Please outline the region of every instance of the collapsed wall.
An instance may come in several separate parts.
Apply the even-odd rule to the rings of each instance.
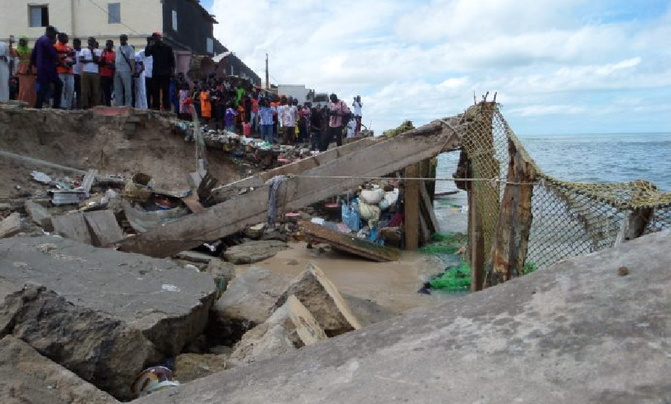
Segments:
[[[8,157],[7,153],[16,154],[82,170],[97,169],[101,175],[119,175],[128,178],[139,172],[152,176],[158,188],[172,191],[189,190],[187,174],[196,170],[196,156],[195,143],[185,143],[183,136],[173,132],[171,115],[149,110],[136,110],[128,108],[96,108],[86,111],[39,110],[18,108],[2,105],[0,111],[0,199],[14,198],[43,187],[30,181],[30,171],[37,170],[50,174],[72,174]],[[208,154],[209,172],[224,183],[238,179],[240,175],[234,163],[221,152],[210,150]]]

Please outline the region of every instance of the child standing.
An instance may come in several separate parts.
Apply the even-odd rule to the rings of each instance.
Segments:
[[[227,103],[227,108],[225,114],[225,118],[226,130],[233,133],[236,133],[235,128],[235,118],[238,114],[237,113],[233,108],[233,104],[229,103],[228,105]]]

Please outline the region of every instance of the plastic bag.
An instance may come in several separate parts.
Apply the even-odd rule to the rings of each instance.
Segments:
[[[346,224],[349,229],[353,231],[358,231],[360,228],[360,219],[357,204],[356,202],[352,202],[348,204],[342,204],[341,207],[342,211],[341,215],[343,224]]]

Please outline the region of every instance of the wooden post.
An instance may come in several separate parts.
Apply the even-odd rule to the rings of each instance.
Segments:
[[[496,234],[491,250],[491,266],[488,271],[487,286],[495,285],[509,280],[515,277],[523,275],[523,269],[526,258],[529,236],[532,220],[532,204],[533,184],[536,174],[534,167],[529,158],[518,150],[517,145],[509,139],[509,152],[510,158],[507,176],[507,182],[502,199]]]
[[[632,211],[624,218],[621,229],[617,236],[614,246],[618,246],[624,242],[629,241],[642,236],[649,222],[653,218],[654,208],[644,208],[642,209]]]
[[[420,214],[420,182],[417,180],[405,180],[404,205],[405,248],[408,250],[415,250],[419,248]],[[404,176],[407,178],[418,178],[420,171],[419,162],[408,166],[404,170]]]
[[[475,191],[469,191],[468,199],[469,209],[469,240],[470,252],[471,274],[472,281],[471,284],[471,290],[473,292],[482,290],[484,283],[484,268],[485,264],[484,245],[484,237],[482,225],[481,215],[477,206]]]

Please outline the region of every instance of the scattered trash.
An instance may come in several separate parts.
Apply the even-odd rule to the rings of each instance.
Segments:
[[[49,185],[52,181],[51,177],[50,177],[46,174],[42,172],[37,171],[33,171],[32,170],[31,175],[34,180],[43,184]]]
[[[155,366],[146,369],[137,376],[132,386],[132,391],[135,396],[138,397],[146,396],[152,393],[162,390],[175,387],[180,385],[180,382],[174,380],[172,371],[168,368],[164,366]]]

